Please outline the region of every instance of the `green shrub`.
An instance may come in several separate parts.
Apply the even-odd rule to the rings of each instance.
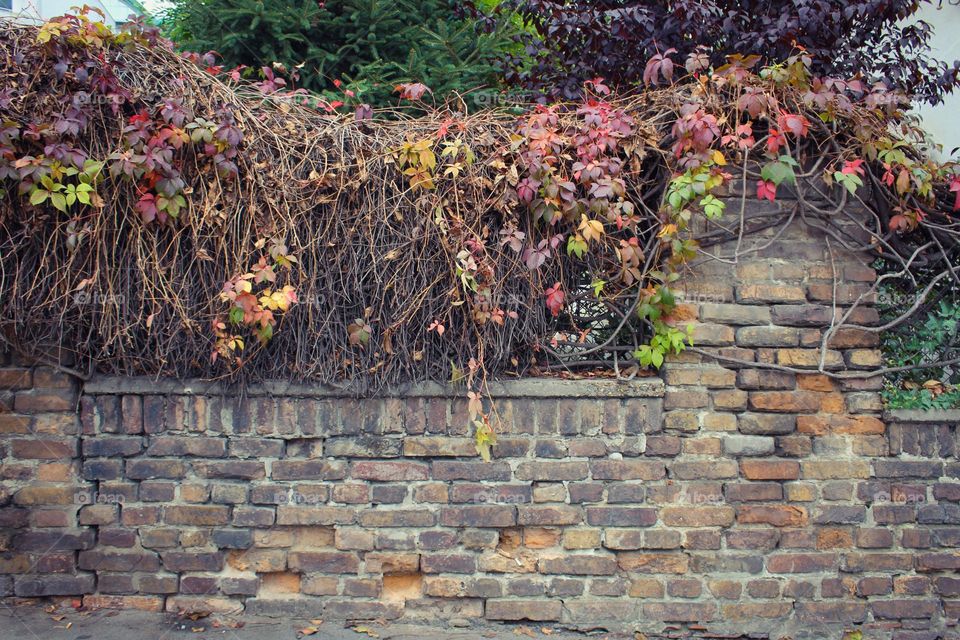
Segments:
[[[336,79],[357,93],[360,100],[376,106],[396,105],[395,84],[420,81],[429,87],[438,99],[453,92],[461,93],[484,86],[495,86],[499,80],[495,63],[514,45],[508,34],[513,28],[508,21],[486,31],[458,12],[455,0],[246,0],[175,0],[175,6],[163,17],[164,31],[177,45],[187,50],[218,52],[227,68],[245,64],[248,76],[277,61],[290,70],[296,69],[301,79],[296,85],[316,93],[330,92]]]
[[[911,321],[905,322],[882,333],[882,346],[888,368],[952,360],[960,357],[960,292],[949,286],[935,286],[928,294]],[[883,396],[889,409],[942,409],[960,407],[960,365],[950,365],[891,373],[887,377]],[[917,293],[900,284],[883,288],[880,297],[881,322],[890,322],[912,306]]]

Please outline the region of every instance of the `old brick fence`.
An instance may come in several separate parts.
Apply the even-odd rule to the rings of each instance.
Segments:
[[[841,331],[823,355],[816,347],[836,308],[850,303],[875,276],[860,257],[842,252],[797,222],[736,264],[704,263],[686,295],[698,345],[725,359],[687,353],[665,366],[662,377],[628,382],[541,380],[508,381],[491,388],[503,424],[491,463],[481,462],[471,442],[463,401],[442,386],[420,385],[375,399],[356,399],[329,389],[276,383],[236,391],[203,382],[97,378],[82,385],[63,374],[7,356],[0,373],[1,400],[0,595],[82,595],[89,605],[171,610],[193,609],[334,618],[535,620],[655,633],[684,624],[711,632],[823,637],[860,626],[868,639],[956,637],[960,604],[960,472],[956,415],[884,416],[876,378],[845,380],[752,367],[736,360],[815,368],[823,356],[829,371],[875,369],[880,363],[875,332]],[[857,312],[861,323],[877,322],[870,308]]]

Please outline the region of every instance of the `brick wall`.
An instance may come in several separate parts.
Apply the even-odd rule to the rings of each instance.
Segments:
[[[416,386],[389,398],[357,399],[314,387],[275,383],[247,389],[243,397],[211,383],[99,378],[82,386],[50,369],[6,357],[0,368],[0,454],[3,458],[0,521],[0,594],[23,596],[84,595],[89,605],[174,610],[194,609],[346,619],[533,620],[657,633],[682,626],[711,632],[818,638],[862,626],[870,639],[956,637],[960,605],[960,463],[957,459],[957,416],[883,416],[875,379],[840,379],[761,368],[755,363],[814,368],[823,356],[829,371],[871,370],[879,365],[875,334],[842,330],[823,354],[817,347],[836,309],[850,303],[875,278],[864,262],[798,221],[777,235],[760,233],[735,264],[716,260],[698,264],[681,315],[694,323],[697,349],[671,360],[659,378],[628,382],[532,380],[505,383],[492,388],[503,426],[490,464],[476,457],[462,402],[440,387]],[[869,306],[856,313],[865,325],[877,321]]]

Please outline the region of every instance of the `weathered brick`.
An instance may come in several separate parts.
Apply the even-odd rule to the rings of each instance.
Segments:
[[[792,433],[796,427],[796,417],[791,415],[764,414],[754,413],[742,413],[738,419],[738,428],[741,433],[752,435],[782,435]]]
[[[231,479],[254,480],[266,478],[265,466],[263,462],[248,460],[224,460],[220,461],[198,461],[193,463],[193,468],[198,477],[216,479]]]
[[[656,509],[640,507],[622,507],[599,506],[586,508],[586,522],[593,526],[651,526],[656,523],[657,517]]]
[[[485,619],[492,620],[519,621],[523,620],[538,621],[557,621],[561,619],[562,605],[561,600],[533,600],[511,599],[505,600],[491,599],[486,601],[485,612]]]
[[[717,604],[710,602],[695,603],[691,602],[683,602],[681,603],[646,603],[642,605],[644,617],[649,619],[674,622],[707,622],[716,618],[717,614]]]
[[[179,460],[164,459],[160,460],[148,459],[138,459],[134,460],[127,460],[125,470],[127,478],[136,480],[161,479],[180,479],[186,476],[187,468],[186,464]]]
[[[801,391],[755,391],[749,393],[749,405],[751,410],[784,413],[811,413],[819,411],[821,404],[819,396],[815,392]]]
[[[737,522],[743,524],[767,524],[778,527],[796,527],[805,525],[807,521],[807,512],[804,507],[789,505],[743,505],[737,507]]]
[[[672,527],[697,527],[720,526],[725,527],[733,524],[735,514],[733,508],[728,506],[673,506],[662,508],[660,512],[661,519],[665,525]]]
[[[225,525],[229,523],[230,515],[229,507],[218,505],[200,505],[178,506],[169,505],[164,507],[163,514],[164,522],[169,524],[199,526]]]
[[[444,481],[457,480],[480,481],[486,480],[493,481],[508,481],[512,478],[510,465],[504,462],[493,462],[489,463],[468,461],[447,461],[439,460],[432,463],[432,479]]]
[[[753,304],[778,303],[794,303],[806,301],[806,294],[803,287],[792,285],[764,284],[737,285],[735,292],[737,301],[742,303]]]
[[[883,434],[885,430],[885,424],[879,419],[872,416],[851,416],[824,414],[797,416],[797,428],[798,432],[811,435],[820,436],[835,434],[852,435],[860,435]]]
[[[434,526],[436,522],[436,516],[434,512],[424,509],[372,509],[361,512],[359,516],[359,523],[365,527],[427,527]],[[347,507],[346,511],[354,511]]]
[[[158,556],[152,552],[109,552],[97,550],[79,551],[77,567],[82,570],[130,572],[135,571],[154,572],[159,570],[160,565]]]
[[[161,553],[163,565],[166,570],[174,572],[193,571],[208,571],[217,572],[222,570],[225,556],[220,552],[196,552],[168,551]]]
[[[686,554],[670,553],[654,553],[627,552],[618,554],[618,565],[622,570],[640,573],[669,574],[682,574],[687,572],[689,564],[689,558]]]
[[[233,436],[228,441],[229,456],[240,458],[275,458],[282,457],[284,453],[284,441],[277,439],[247,437],[241,437]]]
[[[368,573],[379,574],[411,574],[419,571],[420,559],[420,555],[415,553],[373,552],[365,554],[365,568]]]
[[[520,480],[552,481],[575,480],[582,480],[587,478],[590,468],[587,462],[573,461],[556,462],[552,461],[531,461],[521,463],[516,469],[516,478]]]
[[[517,507],[518,525],[535,525],[558,526],[575,525],[583,522],[583,511],[578,507],[566,505],[536,506],[521,505]]]
[[[443,507],[440,512],[440,525],[445,526],[452,526],[459,527],[463,526],[480,527],[506,527],[515,525],[517,521],[516,507],[508,505],[471,505],[458,507]]]
[[[316,552],[296,551],[289,553],[287,561],[288,567],[292,570],[300,572],[335,573],[335,574],[356,573],[359,568],[359,559],[355,554],[344,552]]]
[[[785,553],[783,554],[774,554],[767,556],[766,561],[767,570],[772,573],[804,573],[817,572],[835,569],[838,565],[838,559],[835,554],[827,553]]]
[[[865,478],[870,477],[870,463],[864,460],[805,460],[801,462],[802,476],[806,479],[832,479]]]
[[[929,620],[936,614],[938,608],[938,602],[934,600],[901,599],[897,600],[875,600],[870,602],[870,609],[876,619],[898,619],[921,618]]]
[[[191,436],[161,436],[152,438],[146,452],[150,456],[184,456],[207,457],[223,457],[226,453],[226,439],[211,437]]]
[[[769,324],[771,317],[770,308],[763,306],[728,304],[701,304],[700,309],[700,317],[703,321],[731,325],[754,325]]]
[[[925,461],[895,460],[877,460],[872,464],[877,478],[906,478],[910,477],[923,478],[937,478],[941,476],[943,468],[943,463],[935,460]]]
[[[31,575],[15,576],[14,581],[14,593],[21,597],[36,597],[70,595],[74,596],[93,593],[95,589],[95,579],[93,574],[65,575],[49,574],[51,575]]]
[[[672,477],[683,480],[714,479],[735,478],[738,472],[737,463],[733,460],[718,459],[714,460],[693,461],[687,460],[674,462],[671,468]]]
[[[435,437],[425,436],[416,436],[403,438],[403,455],[414,457],[474,457],[479,455],[473,439],[468,438]]]
[[[278,505],[276,513],[276,524],[281,525],[321,525],[350,524],[354,522],[356,517],[356,511],[348,507],[301,505]]]
[[[29,459],[52,460],[69,459],[77,456],[78,447],[76,438],[60,440],[47,438],[45,439],[15,439],[10,442],[11,452],[14,458],[25,460]]]
[[[769,437],[750,435],[730,435],[723,438],[723,447],[724,453],[734,457],[747,456],[759,456],[772,455],[775,450],[775,442],[773,438]]]
[[[800,465],[797,461],[783,460],[740,460],[740,471],[744,477],[750,480],[795,480],[799,478],[800,469]]]
[[[587,575],[613,575],[617,570],[617,561],[613,555],[584,554],[568,554],[566,555],[539,558],[538,567],[540,572],[546,574]]]
[[[420,556],[420,570],[424,573],[446,573],[469,574],[476,572],[476,561],[473,555],[458,553],[425,553]]]
[[[739,328],[736,332],[736,345],[743,347],[791,347],[799,344],[799,333],[796,328],[775,326],[750,326]]]
[[[272,463],[270,477],[275,480],[341,480],[347,477],[347,466],[345,462],[341,461],[309,460],[281,460]]]
[[[659,461],[643,460],[594,460],[589,463],[589,468],[594,480],[657,480],[665,477],[666,472],[663,463]]]

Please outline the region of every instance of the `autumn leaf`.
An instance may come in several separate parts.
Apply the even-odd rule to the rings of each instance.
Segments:
[[[545,292],[546,301],[546,305],[554,317],[558,316],[563,307],[565,295],[562,290],[562,286],[560,282],[556,282],[553,286],[548,288]]]
[[[578,228],[586,242],[595,241],[599,241],[604,233],[603,225],[600,221],[588,219],[586,215],[581,214],[581,221]]]
[[[777,186],[772,181],[762,180],[757,182],[757,195],[758,199],[766,199],[771,202],[775,202]]]
[[[485,462],[489,462],[491,458],[491,448],[496,442],[496,436],[491,426],[486,422],[479,420],[474,420],[475,432],[475,445],[478,453]]]
[[[417,101],[421,100],[425,93],[432,93],[432,90],[423,83],[403,83],[395,86],[394,91],[396,93],[400,93],[400,98],[412,101]]]

